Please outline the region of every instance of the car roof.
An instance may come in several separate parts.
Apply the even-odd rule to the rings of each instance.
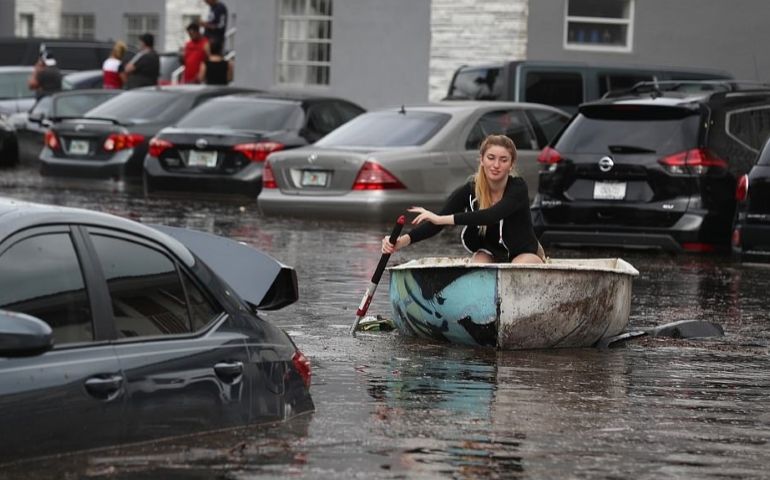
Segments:
[[[93,78],[92,77],[102,76],[104,71],[96,69],[91,70],[84,70],[69,72],[63,75],[67,78],[70,79]]]
[[[16,231],[35,226],[49,224],[81,224],[129,231],[161,242],[172,250],[176,255],[190,266],[196,261],[187,248],[178,241],[163,233],[153,228],[132,220],[106,213],[77,208],[35,203],[0,196],[0,239]]]
[[[308,101],[333,100],[351,102],[348,100],[343,98],[303,91],[285,90],[269,90],[267,91],[243,92],[235,93],[228,97],[249,98],[258,100],[261,99],[268,99],[294,101]]]
[[[15,73],[20,72],[27,73],[33,70],[35,68],[32,66],[24,66],[18,65],[20,66],[0,66],[0,73],[6,73],[4,72]]]
[[[237,93],[245,91],[251,91],[252,89],[240,87],[235,87],[219,85],[191,84],[175,84],[171,85],[160,85],[137,88],[129,91],[156,91],[180,93],[200,93],[216,91],[232,91],[233,93]]]
[[[510,102],[472,100],[464,101],[446,101],[412,104],[407,104],[399,106],[391,106],[374,110],[370,113],[378,112],[393,111],[400,112],[402,109],[408,112],[412,111],[445,113],[457,113],[488,109],[492,110],[499,109],[526,108],[534,108],[546,110],[567,114],[558,108],[542,104],[523,102]]]

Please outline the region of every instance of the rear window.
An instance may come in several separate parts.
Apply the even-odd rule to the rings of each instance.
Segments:
[[[128,91],[111,99],[88,112],[87,117],[113,118],[119,120],[151,120],[162,118],[171,111],[174,104],[182,99],[181,95],[175,93],[159,91]]]
[[[501,100],[503,90],[502,81],[501,68],[497,67],[491,68],[464,68],[459,70],[450,86],[448,94],[448,98],[461,99],[494,100]]]
[[[699,114],[681,109],[667,109],[657,108],[653,110],[639,108],[638,110],[624,109],[605,110],[600,112],[590,111],[581,113],[570,123],[556,143],[555,148],[561,152],[584,153],[647,153],[668,154],[686,150],[696,147],[698,143]]]
[[[363,114],[355,118],[337,129],[316,143],[320,146],[331,147],[401,147],[421,145],[429,140],[446,124],[451,117],[447,114],[430,112],[411,112],[401,113],[392,111]]]
[[[770,166],[770,139],[764,146],[759,156],[758,165],[766,166]]]
[[[108,100],[112,96],[109,94],[92,94],[57,96],[53,113],[56,116],[79,116]]]
[[[223,127],[238,130],[278,131],[298,127],[303,115],[302,110],[299,104],[287,101],[253,100],[242,98],[220,98],[206,102],[190,112],[176,124],[180,127]]]

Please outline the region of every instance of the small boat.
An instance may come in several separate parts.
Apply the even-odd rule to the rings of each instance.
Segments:
[[[513,349],[591,347],[604,338],[620,334],[627,326],[630,310],[632,279],[639,273],[632,265],[619,258],[597,259],[550,259],[544,264],[533,265],[495,264],[472,264],[465,258],[440,257],[415,260],[390,268],[390,298],[395,325],[402,334],[458,344]]]

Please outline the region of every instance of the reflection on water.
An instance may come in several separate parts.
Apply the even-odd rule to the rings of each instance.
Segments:
[[[703,341],[636,339],[625,348],[606,352],[583,350],[499,352],[432,344],[390,333],[347,335],[360,299],[379,257],[380,240],[391,226],[261,218],[252,199],[192,199],[178,196],[143,198],[138,185],[39,178],[34,172],[1,172],[0,186],[5,194],[17,198],[93,208],[141,220],[205,230],[246,242],[297,268],[300,285],[300,302],[280,311],[264,313],[264,317],[284,327],[313,364],[313,395],[317,411],[306,418],[301,428],[287,424],[174,441],[51,460],[0,474],[9,478],[43,478],[70,472],[73,478],[363,478],[764,478],[770,455],[770,415],[766,407],[770,389],[770,370],[767,285],[769,267],[736,264],[730,258],[628,251],[568,250],[547,252],[553,257],[622,256],[641,271],[634,285],[630,327],[648,327],[682,319],[710,320],[725,326],[726,338]],[[392,263],[441,253],[463,255],[454,231],[393,255]],[[371,314],[391,315],[384,278],[369,310]]]

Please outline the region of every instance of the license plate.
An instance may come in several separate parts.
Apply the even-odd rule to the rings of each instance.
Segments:
[[[84,140],[71,140],[69,147],[69,153],[72,154],[80,155],[89,153],[90,146],[88,141]]]
[[[625,198],[626,192],[626,182],[595,182],[594,185],[593,198],[599,200],[621,200]]]
[[[217,162],[217,152],[190,150],[188,158],[188,166],[193,167],[200,167],[211,168],[216,166]]]
[[[323,171],[304,170],[302,173],[301,186],[307,186],[324,187],[327,183],[328,173]]]

